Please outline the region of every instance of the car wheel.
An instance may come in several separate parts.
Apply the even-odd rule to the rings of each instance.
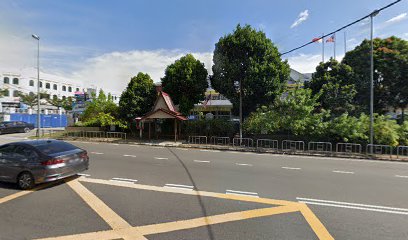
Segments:
[[[24,132],[26,133],[30,132],[30,128],[26,127],[25,129],[24,127]]]
[[[34,179],[31,173],[27,172],[24,172],[20,174],[17,179],[17,184],[20,189],[25,190],[30,189],[34,187]]]

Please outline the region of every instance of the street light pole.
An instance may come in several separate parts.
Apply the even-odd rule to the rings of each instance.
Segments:
[[[37,40],[37,131],[36,135],[38,139],[40,136],[40,127],[41,129],[40,122],[40,85],[39,70],[40,72],[39,65],[39,51],[40,37],[34,34],[33,33],[32,37]]]
[[[373,117],[374,111],[374,69],[373,48],[373,19],[379,12],[380,11],[376,10],[371,13],[370,18],[371,31],[370,32],[370,39],[371,43],[370,50],[370,144],[374,144],[374,131],[373,126],[374,128],[374,115]],[[372,155],[373,151],[373,147],[372,146],[370,152]]]
[[[242,78],[239,82],[239,91],[240,95],[239,93],[240,100],[239,115],[240,120],[239,131],[239,136],[241,140],[242,138],[242,123],[243,119],[242,114],[242,84],[241,82]]]

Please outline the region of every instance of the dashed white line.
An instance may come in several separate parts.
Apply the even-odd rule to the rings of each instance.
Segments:
[[[202,152],[220,152],[222,151],[216,150],[209,150],[203,149],[205,150],[199,150]]]
[[[120,144],[113,144],[111,145],[117,146]]]
[[[238,163],[236,163],[236,165],[241,166],[254,166],[252,164]]]
[[[133,155],[130,155],[126,154],[122,156],[127,157],[131,157],[135,158],[137,156]]]
[[[117,177],[113,178],[112,177],[111,181],[128,182],[135,183],[139,180],[124,178],[115,178]]]
[[[191,191],[194,189],[194,186],[189,185],[173,184],[165,184],[165,186],[163,187],[172,188]]]
[[[85,177],[89,177],[92,175],[89,174],[79,173],[76,175]]]
[[[346,171],[335,170],[331,172],[335,173],[350,174],[354,174],[354,172]]]
[[[408,176],[402,175],[395,175],[395,177],[402,178],[408,178]]]
[[[97,152],[89,152],[92,154],[101,155],[105,153]]]
[[[168,160],[168,158],[162,157],[154,157],[155,159],[160,160]]]
[[[227,189],[226,192],[226,194],[238,195],[247,196],[259,198],[258,193],[254,192],[247,192],[243,191],[231,190]]]
[[[182,148],[176,148],[177,150],[188,151],[190,149]]]
[[[204,160],[194,160],[194,162],[201,163],[210,163],[210,161]]]
[[[301,168],[293,167],[281,167],[282,169],[295,170],[301,170]]]
[[[344,208],[361,210],[377,212],[390,213],[397,214],[408,215],[408,209],[391,207],[381,206],[375,205],[371,205],[354,203],[344,202],[325,200],[316,199],[304,198],[297,197],[296,199],[300,202],[312,205],[316,205],[333,207]]]

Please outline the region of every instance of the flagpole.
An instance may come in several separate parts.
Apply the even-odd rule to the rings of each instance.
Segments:
[[[333,44],[334,54],[334,60],[336,60],[336,33],[334,33],[333,36],[333,43],[334,45]]]
[[[345,55],[347,51],[346,38],[346,31],[344,31],[344,53]]]
[[[324,38],[324,33],[322,33],[322,61],[324,64],[324,41],[325,43]]]

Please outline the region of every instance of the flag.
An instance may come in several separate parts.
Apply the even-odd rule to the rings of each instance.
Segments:
[[[208,103],[211,99],[212,96],[211,93],[210,94],[206,96],[206,98],[203,103],[203,106],[206,107]]]
[[[325,41],[327,42],[335,42],[335,34],[334,34]]]
[[[317,42],[321,43],[322,42],[322,38],[314,38],[313,37],[312,42]]]

